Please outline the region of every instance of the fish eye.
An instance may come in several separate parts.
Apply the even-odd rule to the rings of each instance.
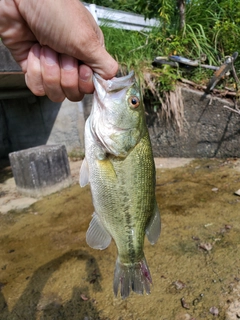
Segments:
[[[137,108],[140,104],[140,101],[138,97],[136,96],[131,96],[129,99],[130,106],[133,108]]]

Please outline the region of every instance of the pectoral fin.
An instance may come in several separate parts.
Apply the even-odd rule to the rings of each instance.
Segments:
[[[147,227],[145,232],[149,241],[152,245],[156,243],[159,237],[161,229],[160,213],[158,207],[157,203],[155,203],[154,211],[151,219]]]
[[[112,239],[110,235],[106,230],[97,214],[94,211],[93,216],[93,217],[88,228],[86,236],[86,241],[89,246],[95,249],[105,250],[110,244]]]
[[[82,187],[86,186],[89,182],[89,171],[88,164],[86,158],[84,158],[84,159],[81,166],[80,171],[79,183],[81,187]]]

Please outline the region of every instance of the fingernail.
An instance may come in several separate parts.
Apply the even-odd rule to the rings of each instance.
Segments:
[[[81,65],[80,67],[79,76],[80,80],[85,81],[83,82],[88,82],[90,81],[92,77],[92,73],[91,69],[87,66],[85,65]]]
[[[63,54],[61,57],[61,64],[63,69],[69,71],[73,69],[74,67],[74,58],[70,57],[71,56],[65,55]]]
[[[47,47],[43,47],[43,51],[46,63],[49,65],[53,65],[57,63],[57,56],[56,52],[55,52],[51,49]]]

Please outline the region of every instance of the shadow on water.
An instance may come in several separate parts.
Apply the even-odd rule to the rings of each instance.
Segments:
[[[36,320],[38,311],[42,311],[40,319],[43,320],[64,319],[68,320],[81,319],[100,319],[99,314],[92,300],[86,301],[85,295],[81,297],[82,292],[88,293],[86,287],[82,288],[77,286],[73,288],[71,299],[63,305],[60,298],[56,294],[46,297],[45,302],[42,294],[42,290],[52,274],[59,268],[62,263],[74,257],[78,260],[85,261],[86,265],[87,278],[93,283],[94,281],[94,287],[96,291],[101,291],[100,279],[101,279],[99,268],[95,258],[85,251],[74,250],[66,253],[60,257],[49,262],[40,267],[35,271],[23,293],[11,311],[9,309],[3,295],[0,290],[0,320],[11,320],[19,319],[24,320]]]

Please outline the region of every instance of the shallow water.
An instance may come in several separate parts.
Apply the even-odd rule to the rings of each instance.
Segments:
[[[168,320],[211,319],[217,318],[209,310],[219,312],[218,319],[230,319],[229,309],[237,300],[240,277],[240,198],[233,193],[240,188],[240,172],[235,169],[235,160],[214,160],[194,160],[187,166],[180,168],[158,170],[156,191],[162,219],[162,232],[158,243],[152,246],[145,240],[145,253],[153,280],[151,294],[140,296],[132,293],[126,301],[113,296],[112,283],[116,257],[116,248],[113,242],[107,250],[99,251],[89,248],[85,241],[85,235],[93,210],[89,187],[82,189],[77,185],[47,197],[31,206],[28,210],[19,213],[13,212],[0,216],[0,320],[71,319],[108,319],[112,320],[135,319],[141,320],[154,319]],[[240,308],[234,311],[236,315]]]

